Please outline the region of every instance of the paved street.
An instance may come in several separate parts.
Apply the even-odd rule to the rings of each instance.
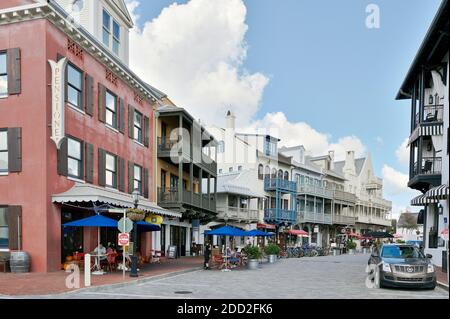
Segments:
[[[62,295],[50,296],[54,298],[116,298],[123,299],[130,298],[134,299],[143,298],[202,298],[239,299],[243,298],[258,299],[286,298],[290,299],[305,298],[319,299],[324,298],[361,298],[376,299],[409,298],[420,299],[449,298],[448,292],[438,286],[434,291],[426,290],[370,289],[365,286],[365,271],[368,255],[343,256],[334,256],[294,259],[284,259],[275,264],[265,264],[257,271],[240,270],[227,272],[201,270],[117,288],[99,288],[94,291],[81,291]]]

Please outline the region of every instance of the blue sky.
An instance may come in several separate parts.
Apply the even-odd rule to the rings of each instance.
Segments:
[[[263,118],[267,112],[283,111],[291,123],[304,121],[317,130],[329,134],[334,138],[356,135],[371,152],[376,172],[381,176],[382,167],[386,164],[403,173],[407,173],[407,164],[400,163],[395,156],[395,151],[409,134],[409,105],[407,101],[395,101],[395,95],[440,4],[441,0],[377,0],[369,1],[347,0],[343,1],[325,0],[304,1],[296,0],[244,0],[247,10],[246,23],[249,27],[245,37],[248,49],[243,67],[250,72],[260,72],[271,78],[264,91],[260,106],[254,119]],[[138,24],[157,18],[162,9],[175,2],[168,0],[142,1],[136,12],[140,17]],[[380,7],[381,25],[379,29],[369,29],[365,27],[366,7],[370,2]],[[398,195],[398,205],[407,205],[408,195]],[[176,1],[180,4],[189,1]]]

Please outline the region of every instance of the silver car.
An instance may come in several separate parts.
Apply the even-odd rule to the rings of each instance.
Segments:
[[[430,261],[431,255],[424,255],[422,251],[415,245],[390,244],[386,244],[381,247],[380,251],[374,251],[371,256],[368,263],[374,274],[374,282],[376,287],[409,287],[434,289],[436,286],[436,276],[434,267]]]

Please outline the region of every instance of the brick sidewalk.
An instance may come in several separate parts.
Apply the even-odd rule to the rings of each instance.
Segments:
[[[436,272],[436,276],[437,282],[446,285],[448,288],[448,280],[447,273],[444,273],[440,267],[435,267]]]
[[[63,293],[74,290],[67,288],[65,283],[66,279],[69,274],[63,271],[48,273],[28,273],[24,274],[0,273],[0,295],[16,296],[25,295],[42,295]],[[139,273],[139,279],[160,275],[168,274],[174,272],[198,268],[203,266],[203,257],[185,257],[174,260],[169,260],[160,264],[147,264]],[[113,272],[100,276],[91,275],[91,286],[100,286],[132,281],[137,279],[129,277],[129,272],[126,272],[125,281],[123,280],[122,271]],[[80,288],[84,288],[84,272],[79,273],[81,282]]]

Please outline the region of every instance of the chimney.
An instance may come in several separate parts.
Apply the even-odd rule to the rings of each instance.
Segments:
[[[328,154],[330,158],[330,170],[334,170],[335,153],[335,151],[334,150],[330,150],[328,153]]]
[[[346,173],[356,175],[355,158],[355,152],[353,151],[347,151],[346,154],[345,164],[343,168],[344,173]]]
[[[236,118],[233,113],[229,110],[226,115],[226,128],[234,131],[235,129],[235,118]]]

